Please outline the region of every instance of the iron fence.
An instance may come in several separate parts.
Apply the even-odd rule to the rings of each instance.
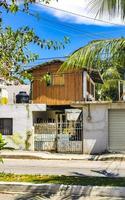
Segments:
[[[35,150],[42,151],[53,151],[65,153],[82,153],[83,151],[83,126],[82,122],[77,122],[71,121],[69,122],[49,123],[45,123],[35,124],[34,126],[35,140],[34,138],[35,144]]]

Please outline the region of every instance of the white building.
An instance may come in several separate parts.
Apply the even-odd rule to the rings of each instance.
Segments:
[[[111,103],[113,102],[85,102],[87,103],[76,104],[72,106],[83,109],[83,121],[82,136],[82,140],[75,141],[73,140],[69,140],[68,133],[65,128],[66,133],[64,138],[64,133],[62,133],[62,138],[58,135],[59,140],[51,142],[52,130],[50,129],[50,133],[46,135],[46,138],[41,138],[43,135],[39,135],[40,140],[38,140],[38,146],[42,141],[42,145],[47,149],[47,144],[50,149],[50,144],[57,145],[58,148],[58,145],[63,146],[64,151],[64,145],[73,143],[74,149],[77,148],[76,151],[79,147],[81,148],[78,144],[82,146],[82,153],[87,154],[101,154],[108,151],[115,152],[125,152],[125,103],[123,102]],[[0,105],[0,131],[8,144],[10,146],[16,149],[25,150],[34,150],[34,123],[37,123],[37,119],[42,117],[46,117],[47,113],[46,105],[42,104],[10,104],[6,105]],[[52,127],[53,123],[48,123],[48,127]],[[57,137],[55,133],[54,138]],[[45,133],[47,131],[44,129]]]
[[[0,104],[12,104],[16,102],[16,95],[20,92],[22,91],[27,93],[27,95],[30,95],[30,85],[21,84],[17,81],[10,81],[6,80],[2,77],[0,77]]]
[[[7,146],[12,147],[16,149],[28,149],[32,150],[34,149],[33,138],[33,118],[34,120],[33,113],[37,112],[38,113],[39,113],[43,111],[46,111],[46,105],[40,104],[41,105],[37,104],[10,104],[6,105],[0,105],[0,131],[8,144],[7,145]],[[28,143],[30,144],[28,148],[26,147],[26,143]]]

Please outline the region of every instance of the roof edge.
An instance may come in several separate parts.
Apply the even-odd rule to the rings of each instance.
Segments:
[[[53,64],[58,63],[62,64],[64,61],[60,60],[54,60],[46,62],[45,62],[35,66],[25,71],[32,72],[34,70],[38,69],[45,66]]]

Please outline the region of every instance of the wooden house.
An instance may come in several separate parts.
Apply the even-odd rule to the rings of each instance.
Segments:
[[[95,99],[95,82],[102,83],[102,80],[100,75],[98,71],[94,70],[89,71],[89,72],[85,69],[70,72],[66,72],[61,74],[57,73],[59,69],[63,62],[64,61],[57,60],[53,60],[53,61],[42,64],[38,66],[36,66],[29,70],[31,74],[32,73],[34,80],[32,83],[32,102],[34,103],[45,104],[49,106],[53,106],[70,105],[75,102],[88,101],[94,101]]]
[[[39,150],[39,151],[43,150],[50,151],[74,153],[83,153],[83,114],[82,109],[73,108],[72,104],[76,102],[91,101],[95,100],[95,82],[103,83],[99,72],[94,70],[89,72],[85,69],[74,71],[67,72],[63,73],[58,73],[58,71],[63,62],[64,61],[56,60],[50,62],[49,62],[36,66],[29,70],[32,74],[34,79],[32,83],[32,103],[37,104],[46,104],[47,108],[46,112],[33,112],[33,117],[35,140],[35,150]]]

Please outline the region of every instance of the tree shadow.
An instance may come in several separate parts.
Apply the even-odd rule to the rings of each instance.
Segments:
[[[75,175],[76,176],[83,177],[87,177],[87,175],[77,172],[72,172],[73,177]]]
[[[97,173],[105,176],[106,177],[110,177],[114,178],[115,177],[119,177],[119,174],[117,173],[109,172],[106,170],[91,170],[92,172],[96,172]]]
[[[93,186],[81,186],[76,183],[76,185],[73,185],[71,182],[71,185],[50,184],[46,184],[48,183],[41,185],[37,184],[33,187],[31,186],[27,186],[27,187],[23,194],[15,198],[15,200],[49,200],[47,199],[56,200],[77,200],[91,195],[91,192],[93,188]],[[79,178],[80,177],[76,177],[76,182]],[[57,178],[55,177],[56,178],[52,178],[51,181]],[[71,176],[70,179],[71,181]],[[81,174],[80,175],[81,177]],[[36,181],[37,183],[37,180]]]

